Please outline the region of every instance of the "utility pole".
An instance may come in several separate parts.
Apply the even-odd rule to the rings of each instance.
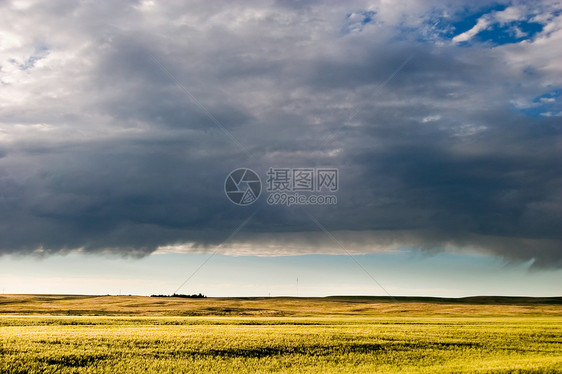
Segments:
[[[297,290],[297,297],[299,297],[299,281],[298,276],[296,280]]]

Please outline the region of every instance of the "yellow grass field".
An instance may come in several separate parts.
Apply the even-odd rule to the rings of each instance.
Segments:
[[[433,373],[437,372],[552,373],[562,372],[562,306],[557,298],[538,300],[481,298],[458,300],[400,298],[395,302],[382,298],[224,298],[190,299],[123,296],[0,295],[0,373],[120,373],[134,372],[161,373],[234,373],[238,372],[259,373]]]

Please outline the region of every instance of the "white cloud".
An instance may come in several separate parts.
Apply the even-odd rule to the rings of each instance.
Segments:
[[[452,40],[453,42],[458,43],[468,41],[480,32],[488,28],[492,23],[492,21],[489,16],[484,16],[479,18],[476,25],[469,30],[456,36]]]
[[[546,112],[540,113],[541,116],[548,117],[558,117],[562,116],[562,111],[558,112]]]
[[[423,118],[422,119],[422,123],[425,123],[437,121],[441,119],[441,116],[439,115],[430,115],[432,116],[427,116]]]
[[[510,6],[502,11],[493,12],[493,19],[501,24],[509,23],[515,21],[524,19],[526,15],[526,11],[521,7],[514,6]]]

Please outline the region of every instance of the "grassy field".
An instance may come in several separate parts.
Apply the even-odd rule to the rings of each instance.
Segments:
[[[1,295],[0,300],[0,372],[13,373],[177,372],[210,373],[246,372],[321,373],[391,373],[402,372],[423,373],[446,372],[551,373],[562,372],[562,308],[559,299],[490,299],[484,298],[457,300],[429,299],[399,299],[395,302],[382,298],[305,298],[169,299],[119,296],[63,296]]]

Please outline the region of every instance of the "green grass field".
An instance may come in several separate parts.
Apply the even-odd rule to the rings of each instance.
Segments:
[[[394,373],[398,372],[425,373],[445,372],[550,373],[562,372],[562,310],[558,300],[496,302],[489,300],[455,301],[423,300],[399,300],[395,303],[385,299],[367,298],[295,299],[287,298],[257,299],[219,299],[187,300],[134,297],[16,296],[0,296],[0,373],[193,372],[223,373],[236,372],[267,373]]]

